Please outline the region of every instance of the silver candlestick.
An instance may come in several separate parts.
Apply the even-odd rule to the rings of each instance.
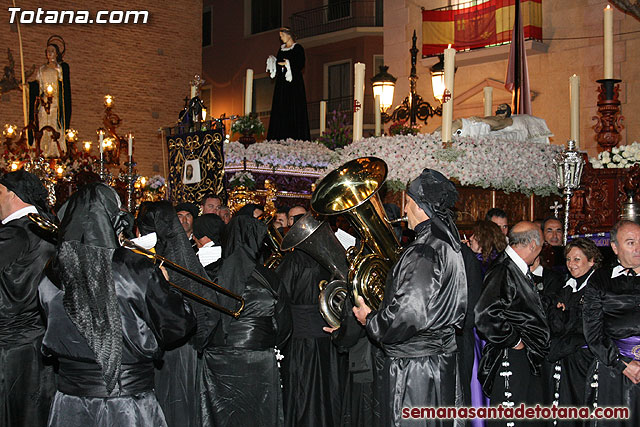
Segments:
[[[135,209],[135,183],[139,177],[134,169],[137,163],[133,162],[132,156],[129,156],[129,161],[124,163],[127,168],[127,174],[120,174],[119,180],[126,183],[127,195],[127,210],[131,213],[133,213]]]
[[[570,200],[575,190],[579,187],[582,173],[585,162],[580,153],[575,148],[575,141],[569,140],[567,144],[567,149],[553,160],[556,170],[556,183],[559,189],[563,191],[563,195],[566,197],[564,226],[563,243],[566,246],[568,234],[569,212],[570,208]]]
[[[106,167],[106,161],[104,157],[104,153],[102,150],[100,153],[100,157],[98,162],[99,164],[99,168],[98,173],[101,181],[107,183],[110,179],[110,173]]]

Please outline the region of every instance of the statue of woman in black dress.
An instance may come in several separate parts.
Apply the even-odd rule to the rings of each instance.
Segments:
[[[279,34],[282,44],[276,57],[270,55],[267,61],[267,68],[272,78],[276,78],[267,140],[284,140],[288,138],[299,140],[310,140],[310,136],[305,89],[302,71],[305,65],[305,55],[303,47],[295,42],[294,36],[289,27],[281,27]]]

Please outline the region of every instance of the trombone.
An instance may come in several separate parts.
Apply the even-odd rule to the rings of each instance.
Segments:
[[[160,261],[160,266],[166,263],[174,270],[214,289],[214,290],[240,302],[240,307],[234,311],[212,301],[171,282],[167,280],[168,284],[187,296],[197,301],[238,319],[246,303],[242,297],[219,285],[177,264],[162,256],[152,252],[134,243],[130,240],[125,238],[120,238],[122,246],[128,249],[133,250],[153,259]],[[41,228],[52,233],[57,233],[59,227],[40,214],[29,213],[27,217]]]

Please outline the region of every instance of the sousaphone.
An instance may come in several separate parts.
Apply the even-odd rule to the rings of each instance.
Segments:
[[[320,291],[319,301],[321,314],[327,323],[334,328],[340,326],[340,318],[344,301],[348,296],[347,285],[346,281],[349,269],[344,248],[339,242],[326,221],[319,221],[314,218],[311,213],[307,213],[295,223],[284,237],[281,244],[281,248],[284,252],[296,247],[305,252],[330,271],[333,278],[328,282],[324,280],[319,283]]]
[[[322,215],[335,215],[344,214],[360,235],[361,241],[357,247],[351,247],[347,252],[347,258],[350,266],[347,281],[356,302],[358,295],[362,296],[368,306],[377,309],[382,302],[387,274],[398,258],[401,248],[389,220],[386,215],[378,192],[386,180],[388,169],[385,161],[374,157],[364,157],[350,161],[329,173],[316,187],[311,202],[313,210]]]

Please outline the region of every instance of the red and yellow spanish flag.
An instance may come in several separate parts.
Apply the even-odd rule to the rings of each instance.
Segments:
[[[423,30],[423,45],[422,52],[423,56],[441,54],[450,43],[457,51],[483,47],[488,45],[505,43],[511,41],[511,33],[514,21],[515,7],[515,0],[491,0],[474,6],[453,10],[422,10]],[[521,9],[524,31],[524,38],[541,40],[542,36],[542,0],[521,0]]]

